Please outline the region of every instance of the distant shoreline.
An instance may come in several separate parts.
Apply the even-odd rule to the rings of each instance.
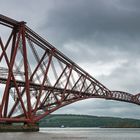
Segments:
[[[88,128],[86,127],[93,128],[140,128],[140,120],[136,119],[125,118],[111,117],[101,117],[97,116],[83,115],[63,114],[51,114],[53,115],[49,115],[44,118],[39,122],[39,126],[42,127],[50,127],[55,128],[53,127],[60,128],[82,128],[80,127]]]

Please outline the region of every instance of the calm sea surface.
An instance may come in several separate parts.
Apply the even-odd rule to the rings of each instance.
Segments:
[[[78,139],[83,140],[140,140],[140,129],[131,128],[127,129],[122,129],[118,128],[116,129],[108,128],[110,129],[104,128],[42,128],[41,127],[40,132],[36,132],[30,133],[31,132],[25,133],[0,133],[0,140],[80,140]]]

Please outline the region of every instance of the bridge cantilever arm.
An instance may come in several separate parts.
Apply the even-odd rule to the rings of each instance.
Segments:
[[[17,26],[21,23],[26,23],[22,21],[23,22],[19,22],[13,19],[8,17],[1,14],[0,15],[0,24],[5,25],[5,26],[13,28],[13,27]]]
[[[33,37],[38,43],[39,41],[39,44],[43,45],[43,49],[54,50],[55,48],[55,57],[56,57],[60,60],[67,65],[71,65],[73,66],[73,70],[77,71],[77,72],[82,74],[87,75],[87,80],[88,78],[91,82],[92,81],[101,88],[108,92],[109,92],[109,89],[102,84],[89,74],[78,65],[76,64],[70,59],[57,49],[51,44],[40,36],[35,32],[32,30],[27,26],[25,26],[26,31],[26,35],[29,34],[27,35],[31,35],[32,39]],[[0,24],[7,26],[12,28],[20,25],[21,24],[25,24],[25,22],[20,22],[8,17],[1,14],[0,15]]]
[[[26,30],[28,34],[29,36],[30,34],[33,38],[37,39],[35,40],[37,41],[43,45],[42,49],[43,49],[47,50],[46,49],[50,50],[55,49],[55,57],[56,57],[60,60],[67,65],[68,65],[68,64],[73,66],[73,70],[75,70],[77,72],[87,76],[87,79],[91,79],[89,80],[92,81],[97,84],[97,85],[105,90],[105,91],[110,92],[110,90],[97,80],[89,74],[78,65],[73,61],[70,59],[56,48],[54,46],[44,39],[39,35],[27,26],[25,26]]]

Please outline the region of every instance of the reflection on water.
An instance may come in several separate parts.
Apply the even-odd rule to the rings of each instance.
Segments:
[[[0,133],[0,140],[80,140],[78,139],[83,140],[140,140],[140,129],[136,128],[121,129],[119,128],[42,128],[41,127],[40,132],[36,132],[16,133]]]

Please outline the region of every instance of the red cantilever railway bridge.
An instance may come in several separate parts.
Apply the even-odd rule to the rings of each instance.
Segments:
[[[25,22],[19,22],[17,21],[2,15],[0,15],[0,29],[4,29],[8,30],[9,34],[7,37],[0,36],[0,122],[7,122],[11,123],[14,122],[35,123],[45,116],[58,109],[64,106],[80,100],[91,98],[101,98],[111,100],[115,100],[127,102],[136,104],[140,106],[140,94],[134,95],[125,92],[117,91],[111,91],[90,75],[53,46],[48,42],[28,27]]]

